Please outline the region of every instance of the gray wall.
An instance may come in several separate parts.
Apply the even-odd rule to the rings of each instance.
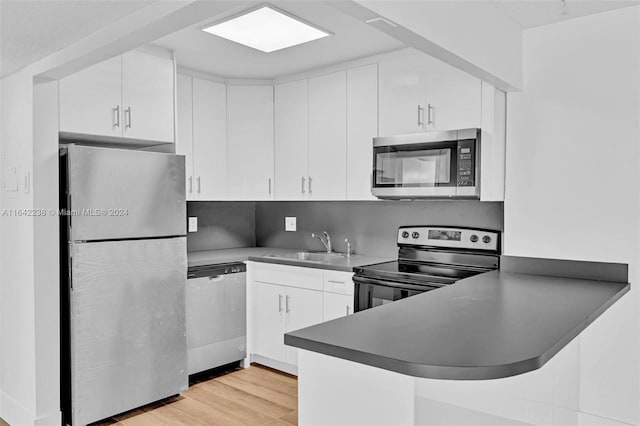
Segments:
[[[324,249],[319,241],[310,237],[311,232],[320,232],[325,230],[331,234],[335,251],[345,251],[344,238],[349,237],[355,253],[392,258],[397,256],[396,239],[397,228],[402,225],[446,225],[475,227],[503,230],[503,204],[474,201],[460,201],[399,201],[327,202],[256,202],[256,242],[258,246],[316,250]],[[284,232],[284,216],[297,216],[297,232]]]
[[[187,216],[198,216],[198,233],[188,233],[187,246],[187,251],[196,251],[255,246],[256,241],[255,222],[255,202],[187,202]]]

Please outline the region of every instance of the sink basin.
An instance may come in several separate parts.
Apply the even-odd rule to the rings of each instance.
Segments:
[[[281,259],[300,261],[304,262],[321,263],[326,263],[330,262],[334,260],[340,259],[345,257],[344,255],[337,253],[315,252],[311,252],[304,251],[300,252],[291,252],[271,254],[266,256],[267,257]]]

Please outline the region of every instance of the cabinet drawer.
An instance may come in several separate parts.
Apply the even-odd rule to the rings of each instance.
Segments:
[[[254,263],[253,279],[254,281],[315,290],[323,290],[323,271],[319,269],[300,267],[282,265],[259,263]]]
[[[353,273],[349,272],[345,272],[325,270],[323,276],[323,290],[326,292],[330,292],[348,295],[352,296],[354,293],[354,286],[352,278]]]

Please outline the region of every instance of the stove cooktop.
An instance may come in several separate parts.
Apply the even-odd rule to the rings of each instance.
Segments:
[[[451,284],[461,279],[476,275],[486,271],[482,269],[470,268],[455,266],[429,264],[405,261],[392,261],[353,269],[356,275],[370,278],[403,282],[431,284]]]

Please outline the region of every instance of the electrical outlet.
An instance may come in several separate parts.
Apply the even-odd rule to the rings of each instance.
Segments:
[[[297,226],[296,223],[296,217],[285,217],[285,231],[296,231]]]
[[[189,217],[188,220],[188,232],[197,232],[198,228],[198,218],[196,217]]]

